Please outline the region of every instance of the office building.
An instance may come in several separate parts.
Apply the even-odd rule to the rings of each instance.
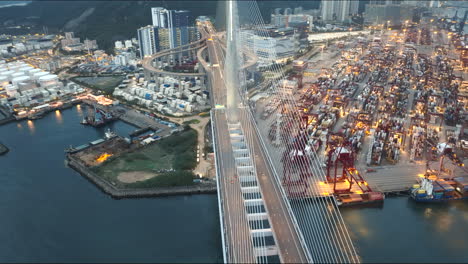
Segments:
[[[355,0],[342,0],[338,1],[332,0],[321,0],[321,16],[323,21],[336,21],[343,22],[349,19],[350,15],[358,13],[359,5],[359,1]]]

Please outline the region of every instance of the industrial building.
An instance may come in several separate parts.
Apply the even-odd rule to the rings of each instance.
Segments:
[[[392,2],[388,1],[385,4],[377,3],[376,4],[372,3],[365,5],[364,22],[367,24],[386,24],[389,26],[401,26],[404,22],[408,20],[412,20],[416,8],[414,5],[410,5],[402,4],[398,2]]]
[[[290,59],[292,59],[300,47],[299,42],[299,35],[291,28],[284,28],[268,27],[268,37],[263,36],[261,33],[253,29],[240,32],[242,45],[249,49],[258,56],[258,63],[259,67],[264,67],[272,64],[273,63],[283,63]]]

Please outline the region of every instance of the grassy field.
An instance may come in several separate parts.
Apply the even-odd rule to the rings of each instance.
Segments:
[[[186,125],[191,124],[199,124],[200,122],[200,120],[196,119],[191,119],[193,120],[184,121],[183,124],[188,124]]]
[[[135,152],[123,154],[122,156],[110,159],[102,164],[93,168],[94,172],[108,181],[114,184],[118,187],[133,188],[167,187],[174,186],[185,186],[193,184],[192,180],[194,175],[191,171],[196,167],[196,155],[197,133],[194,129],[187,129],[187,130],[163,139],[157,142],[139,149]],[[155,177],[148,179],[131,183],[124,183],[118,179],[119,175],[124,172],[131,172],[154,173]],[[166,171],[171,169],[175,171]]]
[[[100,90],[107,94],[112,94],[115,88],[116,87],[121,84],[121,82],[126,78],[123,76],[109,76],[107,77],[78,77],[72,78],[72,81],[90,88],[93,89]]]

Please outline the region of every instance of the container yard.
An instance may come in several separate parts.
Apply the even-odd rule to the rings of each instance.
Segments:
[[[468,101],[466,94],[467,85],[463,78],[466,73],[457,68],[458,62],[447,54],[456,53],[455,45],[443,45],[441,38],[434,38],[426,26],[408,25],[400,30],[388,31],[378,36],[372,35],[333,45],[330,49],[339,50],[339,57],[333,52],[328,52],[329,60],[295,62],[293,72],[282,81],[280,92],[263,91],[251,99],[261,123],[259,127],[264,127],[272,148],[282,142],[304,138],[305,145],[297,144],[291,147],[294,151],[283,154],[283,160],[287,158],[293,162],[301,162],[301,155],[311,155],[309,149],[315,149],[319,155],[313,158],[321,164],[326,175],[326,182],[321,182],[308,176],[309,172],[301,172],[300,176],[292,169],[285,168],[283,172],[283,183],[287,191],[289,186],[303,185],[302,195],[317,196],[333,194],[341,206],[383,201],[385,194],[407,192],[417,201],[442,201],[465,198],[465,184],[468,179],[466,141],[467,137],[463,132],[466,122]],[[286,101],[282,98],[286,94],[292,95],[296,102]],[[293,127],[293,120],[303,120],[302,125]],[[297,135],[291,140],[291,131]],[[312,69],[322,69],[311,74]]]

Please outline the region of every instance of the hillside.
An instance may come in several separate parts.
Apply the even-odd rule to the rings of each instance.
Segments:
[[[0,33],[15,34],[43,32],[43,26],[47,27],[49,33],[55,33],[69,31],[73,31],[81,38],[97,39],[101,48],[108,50],[112,49],[114,40],[136,37],[136,29],[151,23],[150,7],[162,6],[171,9],[184,9],[191,10],[194,17],[202,15],[215,16],[218,2],[214,0],[202,1],[86,1],[67,0],[69,1],[34,1],[26,6],[17,6],[0,8]],[[307,8],[318,6],[318,1],[259,1],[259,5],[265,18],[268,22],[271,10],[276,7],[292,7],[301,5]]]

